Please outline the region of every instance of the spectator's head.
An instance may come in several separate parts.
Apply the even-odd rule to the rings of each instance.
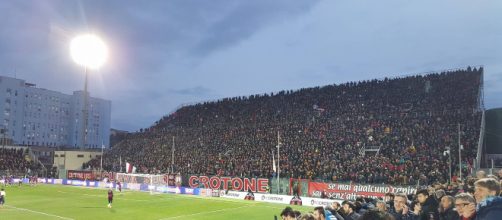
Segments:
[[[447,209],[453,208],[454,204],[454,197],[450,196],[443,196],[440,201],[440,206],[442,210],[449,210]]]
[[[280,215],[283,220],[293,220],[294,218],[294,212],[292,208],[290,207],[286,207],[281,213]],[[293,215],[293,218],[290,217]]]
[[[458,211],[459,216],[463,216],[464,210],[468,208],[468,206],[475,206],[476,202],[474,198],[471,194],[465,193],[461,193],[455,196],[455,206],[457,213]],[[469,216],[464,216],[465,217],[471,217]]]
[[[424,204],[427,199],[428,199],[429,195],[429,194],[428,190],[425,189],[417,191],[416,195],[417,195],[418,202],[422,204]]]
[[[355,209],[354,210],[354,211],[359,213],[362,208],[362,203],[359,201],[358,201],[354,202]]]
[[[357,220],[394,220],[394,219],[390,214],[383,211],[377,210],[370,210],[366,212]]]
[[[359,196],[359,197],[356,198],[356,202],[359,202],[364,203],[365,202],[364,197]]]
[[[435,192],[435,196],[438,201],[441,201],[442,197],[446,195],[446,192],[444,190],[440,189],[436,191]]]
[[[315,207],[314,210],[313,215],[315,219],[316,220],[325,220],[326,218],[325,214],[324,209],[323,207]]]
[[[396,194],[393,201],[394,201],[394,207],[396,211],[401,212],[403,209],[407,204],[407,197],[406,195],[402,193],[397,193],[399,194]]]
[[[313,215],[309,213],[307,213],[303,214],[300,218],[300,220],[316,220],[314,216]]]
[[[294,218],[292,219],[296,219],[301,216],[301,212],[296,210],[292,212],[294,213]]]
[[[499,169],[498,171],[498,175],[499,179],[502,179],[502,169]]]
[[[354,212],[355,208],[355,207],[354,203],[353,203],[349,201],[349,202],[344,203],[342,207],[343,208],[343,212],[348,215],[349,215]]]
[[[387,207],[385,202],[380,200],[379,199],[376,203],[376,206],[377,210],[385,212],[387,211]]]
[[[394,200],[395,195],[392,193],[386,193],[384,198],[384,202],[389,202]]]
[[[484,200],[488,197],[494,196],[498,196],[500,192],[500,182],[492,178],[484,178],[479,180],[474,183],[475,189],[474,196],[477,202],[478,203],[479,203]]]
[[[500,180],[498,176],[490,174],[491,175],[487,175],[487,178],[492,178],[498,181]]]
[[[334,202],[331,204],[331,208],[334,210],[338,211],[341,207],[341,206],[338,202]]]
[[[478,180],[479,179],[486,178],[486,174],[485,171],[479,170],[481,171],[476,172],[476,176]]]

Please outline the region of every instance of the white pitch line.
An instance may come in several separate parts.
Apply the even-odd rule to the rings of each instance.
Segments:
[[[254,206],[252,205],[248,205],[246,206],[242,206],[233,208],[229,208],[216,210],[204,212],[194,213],[195,214],[182,215],[171,217],[159,219],[161,220],[176,219],[178,218],[191,216],[203,214],[213,213],[225,211],[240,209],[242,208]]]
[[[19,210],[24,211],[35,213],[48,216],[52,217],[56,217],[62,219],[70,220],[74,220],[74,219],[66,217],[56,215],[42,212],[32,210],[23,208],[19,208],[14,206],[8,205],[4,205],[7,207]]]

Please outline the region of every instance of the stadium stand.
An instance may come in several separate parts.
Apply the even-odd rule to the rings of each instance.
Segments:
[[[129,134],[104,155],[104,170],[119,171],[119,158],[136,165],[141,173],[167,172],[171,170],[171,138],[175,137],[175,171],[185,174],[260,177],[271,177],[275,175],[272,166],[272,151],[276,151],[277,137],[279,132],[281,147],[281,176],[329,181],[352,181],[363,183],[415,184],[418,180],[426,185],[436,182],[445,182],[448,178],[448,157],[442,153],[450,146],[452,155],[458,155],[457,130],[461,127],[462,161],[466,162],[463,168],[464,176],[472,168],[478,143],[482,107],[479,102],[483,69],[481,67],[388,79],[371,80],[273,93],[231,98],[185,106],[158,121],[152,126],[135,133]],[[365,154],[364,149],[371,146],[379,148],[377,153]],[[452,161],[454,174],[458,175],[458,160],[455,156]],[[83,166],[99,167],[99,160],[93,160]]]

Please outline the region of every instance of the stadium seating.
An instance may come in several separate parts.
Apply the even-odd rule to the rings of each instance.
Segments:
[[[23,175],[28,174],[28,171],[33,171],[34,172],[40,169],[40,165],[37,163],[31,161],[25,157],[24,150],[20,149],[0,148],[0,171],[3,172],[0,176],[3,175]]]
[[[162,118],[152,126],[127,136],[104,155],[104,166],[106,170],[119,171],[119,157],[137,166],[140,172],[148,173],[167,172],[171,169],[172,138],[175,137],[175,171],[185,174],[271,177],[275,175],[272,166],[272,152],[277,152],[278,132],[280,136],[281,148],[280,162],[281,176],[334,181],[354,181],[362,183],[414,184],[419,179],[425,184],[439,181],[444,182],[448,177],[448,157],[443,154],[447,147],[452,147],[453,164],[458,164],[458,124],[461,129],[462,159],[466,164],[463,170],[465,175],[472,164],[476,151],[481,119],[480,99],[482,69],[467,69],[389,79],[372,80],[273,93],[230,98],[181,107],[175,112]],[[380,150],[377,154],[362,154],[367,146],[377,146]],[[95,160],[83,166],[99,167],[99,162]],[[454,173],[458,173],[458,165],[454,165]]]

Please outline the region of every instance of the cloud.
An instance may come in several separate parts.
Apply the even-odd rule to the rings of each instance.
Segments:
[[[246,95],[359,80],[378,78],[474,65],[486,65],[485,92],[488,106],[498,107],[502,83],[497,76],[502,74],[502,66],[497,64],[502,58],[502,29],[500,25],[502,5],[497,1],[472,2],[451,0],[443,2],[430,0],[411,2],[388,0],[383,2],[292,0],[213,0],[209,1],[191,0],[150,1],[122,0],[65,0],[43,1],[0,1],[0,13],[5,19],[0,19],[0,74],[21,78],[45,88],[70,94],[83,87],[84,76],[82,68],[75,65],[69,56],[68,45],[73,35],[85,31],[92,31],[103,37],[110,49],[110,58],[101,70],[91,72],[89,83],[91,95],[112,100],[112,127],[125,130],[136,130],[150,125],[161,117],[177,108],[180,104],[240,95]]]

